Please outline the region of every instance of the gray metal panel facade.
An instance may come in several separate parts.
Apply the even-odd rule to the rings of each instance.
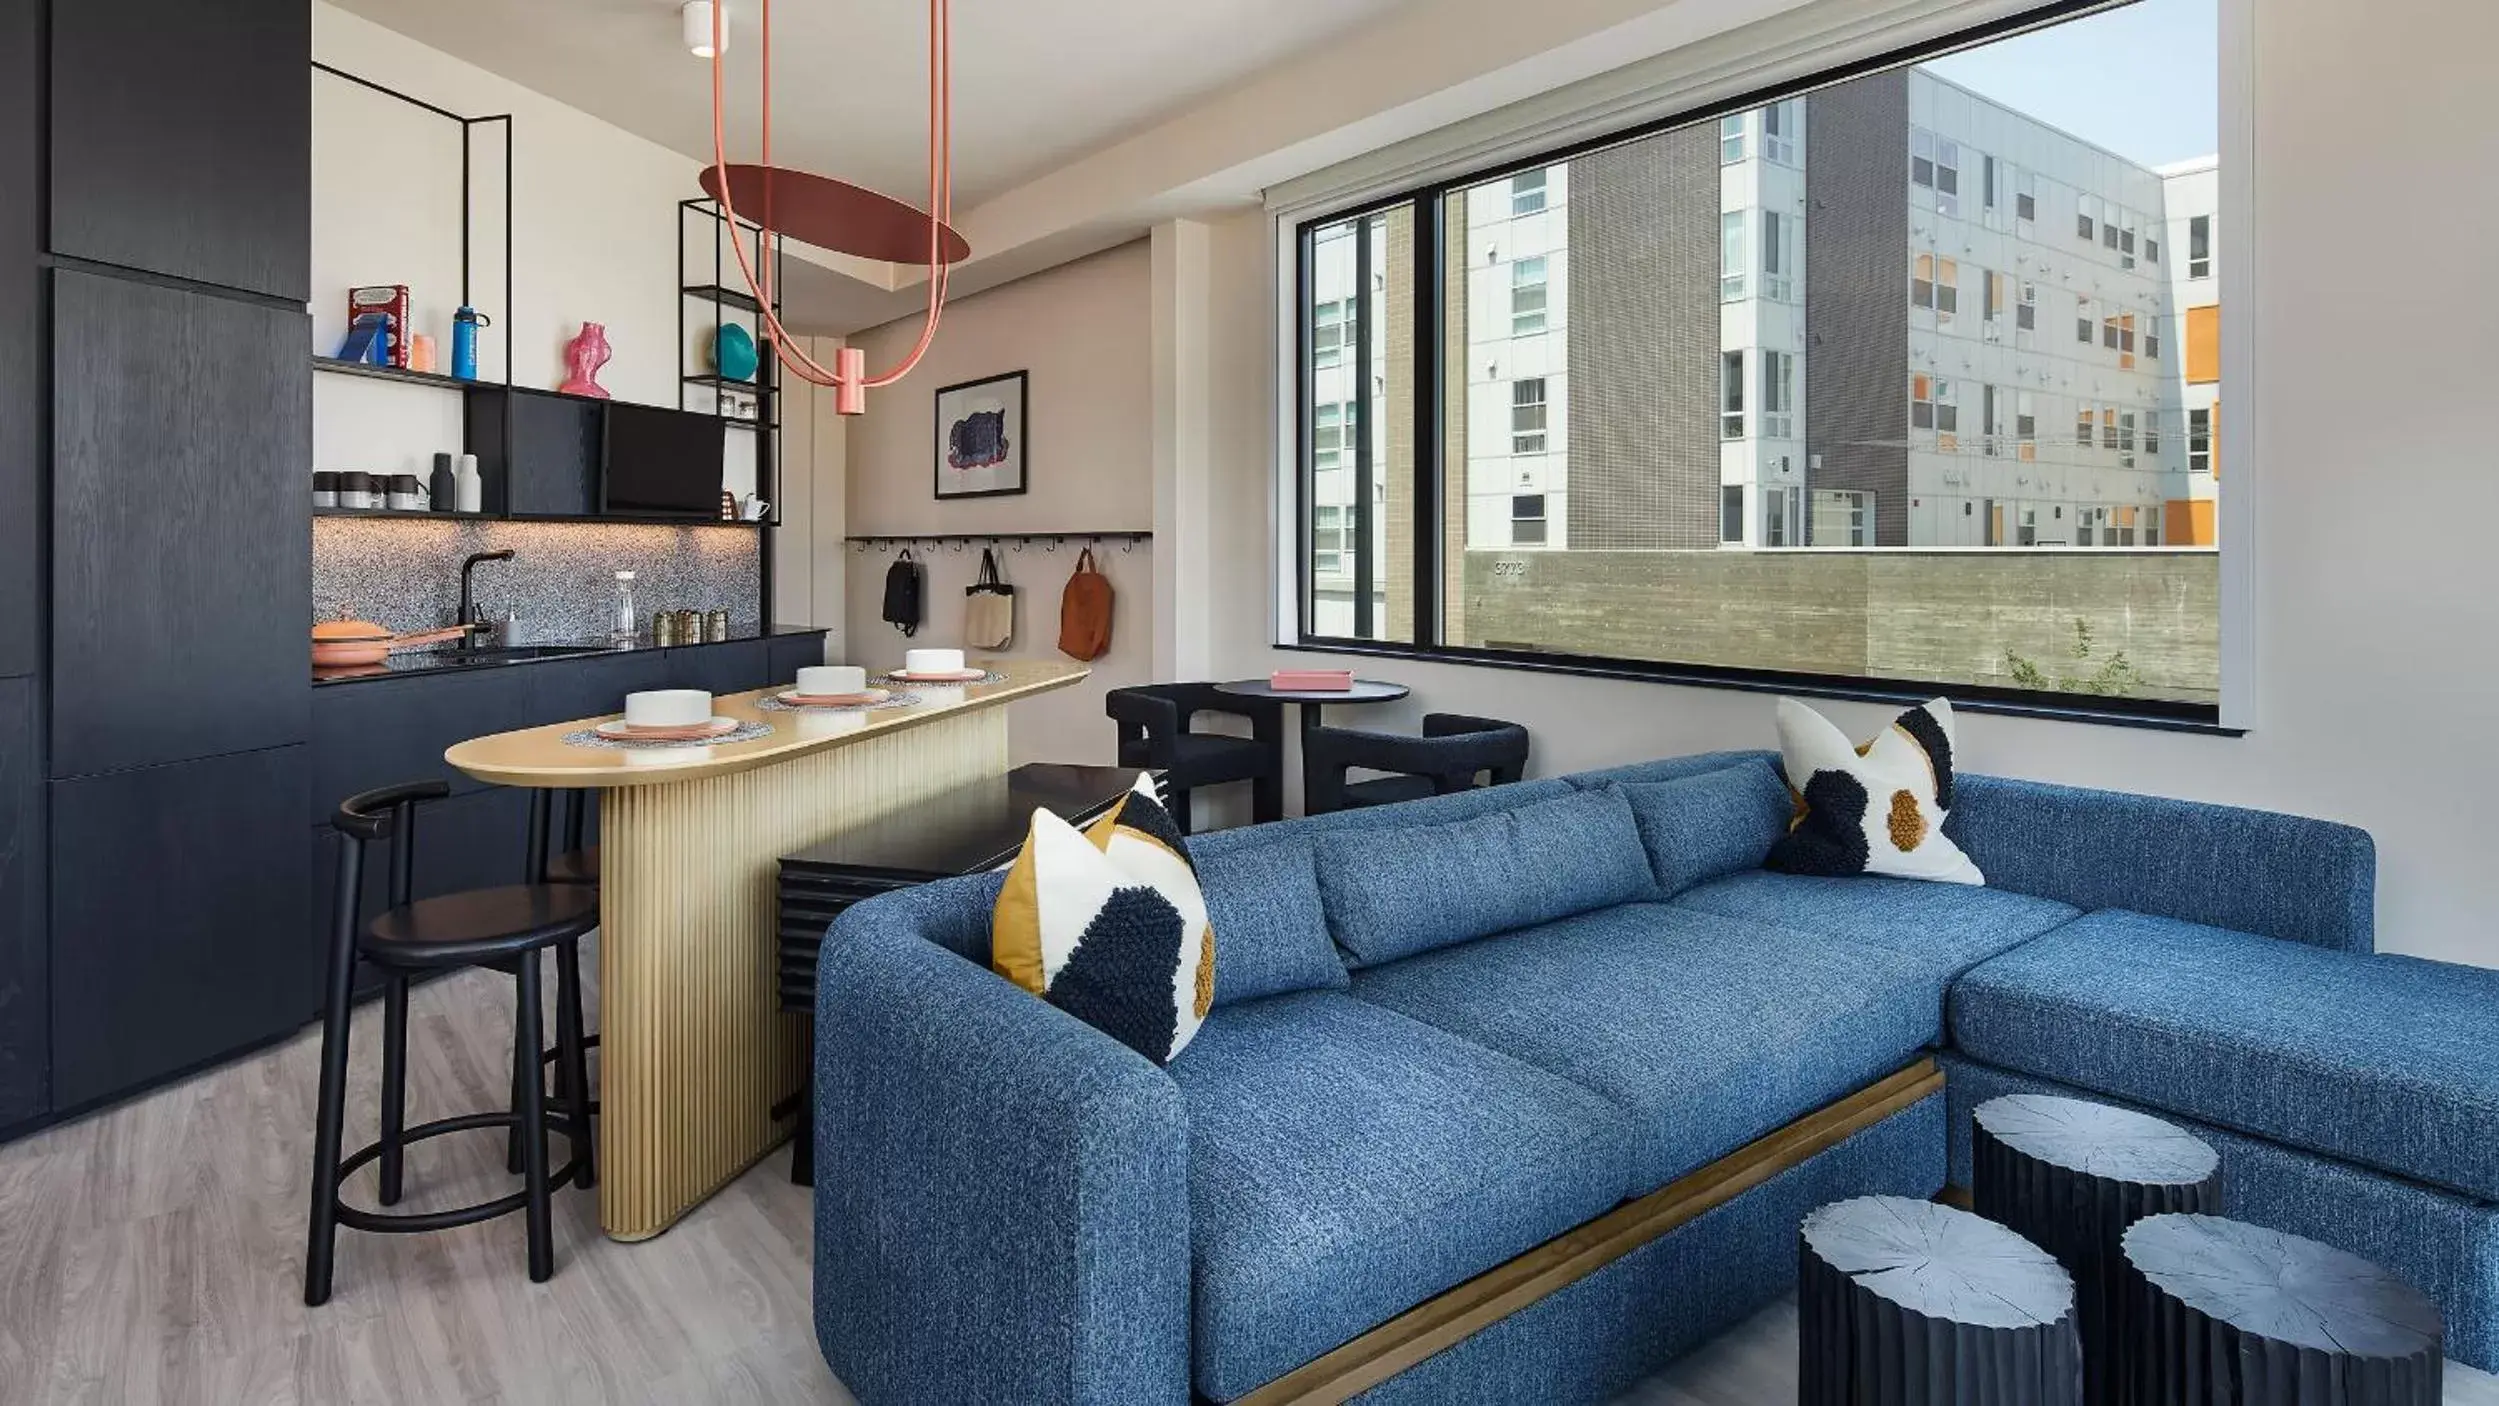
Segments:
[[[1807,101],[1807,335],[1804,362],[1809,490],[1862,490],[1876,494],[1876,546],[1908,545],[1908,108],[1905,70],[1861,78],[1812,95]]]

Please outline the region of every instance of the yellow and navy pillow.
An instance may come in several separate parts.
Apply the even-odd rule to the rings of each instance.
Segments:
[[[1037,810],[993,912],[992,966],[1000,974],[1164,1066],[1189,1043],[1211,1006],[1214,990],[1214,946],[1206,906],[1184,838],[1159,799],[1151,776],[1140,775],[1134,789],[1085,832],[1046,810]]]
[[[1789,873],[1826,876],[1869,874],[1970,885],[1984,884],[1980,870],[1942,830],[1954,797],[1953,718],[1949,703],[1941,698],[1906,712],[1874,739],[1858,747],[1820,713],[1793,699],[1781,699],[1776,713],[1785,771],[1795,808],[1788,834],[1774,845],[1767,867]]]

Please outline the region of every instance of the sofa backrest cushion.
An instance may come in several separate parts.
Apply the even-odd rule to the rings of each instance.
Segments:
[[[1793,810],[1792,797],[1776,765],[1762,756],[1736,765],[1676,780],[1613,785],[1630,806],[1662,897],[1670,898],[1703,883],[1761,867],[1771,848],[1786,833]]]
[[[1330,935],[1309,846],[1293,844],[1232,847],[1208,854],[1201,840],[1192,840],[1190,846],[1206,901],[1217,952],[1214,1005],[1218,1008],[1235,1002],[1303,990],[1343,989],[1350,981]]]
[[[1776,751],[1754,749],[1716,752],[1659,759],[1592,771],[1571,774],[1559,779],[1581,790],[1599,790],[1609,785],[1665,782],[1728,769],[1756,760],[1764,760],[1776,765],[1780,756]]]
[[[1312,850],[1326,836],[1353,831],[1376,831],[1447,823],[1572,795],[1576,788],[1558,778],[1479,788],[1390,805],[1365,807],[1191,836],[1191,857],[1200,861],[1238,849],[1285,843]]]
[[[1619,790],[1573,794],[1446,824],[1326,836],[1317,844],[1318,876],[1330,930],[1357,966],[1376,965],[1431,950],[1623,903],[1656,899],[1656,886],[1630,805]]]
[[[2062,902],[2082,909],[2123,908],[2189,922],[2352,952],[2374,951],[2374,845],[2367,832],[2341,824],[2279,813],[1985,776],[1963,775],[1945,828],[1987,875],[1991,885]]]

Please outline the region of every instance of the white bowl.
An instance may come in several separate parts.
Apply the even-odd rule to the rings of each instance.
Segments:
[[[862,693],[868,688],[867,673],[863,666],[807,666],[797,671],[795,692],[808,696],[844,696]]]
[[[675,689],[632,693],[625,698],[624,719],[628,725],[636,727],[675,727],[698,725],[713,717],[713,696],[704,690]]]
[[[916,675],[939,675],[963,672],[966,668],[964,651],[958,649],[914,649],[906,651],[904,672]]]

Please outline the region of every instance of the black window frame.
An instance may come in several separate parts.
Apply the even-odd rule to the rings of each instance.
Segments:
[[[2126,6],[2134,0],[2053,0],[2028,11],[1604,134],[1464,171],[1395,194],[1296,220],[1294,232],[1292,380],[1295,385],[1292,512],[1295,631],[1281,650],[1400,659],[1826,699],[1912,704],[1941,695],[1969,711],[2232,736],[2245,730],[2222,724],[2218,705],[1940,682],[1582,655],[1556,651],[1456,645],[1441,641],[1444,425],[1450,392],[1442,343],[1442,300],[1448,269],[1446,206],[1450,194],[1678,130],[1705,126],[1716,138],[1721,120],[1848,82]],[[1369,638],[1370,595],[1387,564],[1372,562],[1370,395],[1359,395],[1361,468],[1353,511],[1362,526],[1347,536],[1357,555],[1357,636],[1326,636],[1314,631],[1311,569],[1312,243],[1319,229],[1382,218],[1401,208],[1413,215],[1411,314],[1416,352],[1411,366],[1391,369],[1415,378],[1410,545],[1412,641]],[[1348,330],[1362,365],[1355,384],[1370,386],[1371,302],[1365,271]],[[1369,240],[1359,243],[1367,267]]]

